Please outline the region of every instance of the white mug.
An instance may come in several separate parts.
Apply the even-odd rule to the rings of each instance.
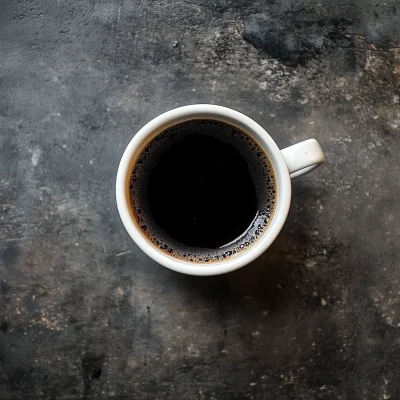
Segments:
[[[241,113],[225,107],[206,104],[198,104],[177,108],[167,112],[155,118],[145,125],[133,138],[128,145],[122,157],[117,174],[116,187],[116,197],[119,213],[126,230],[137,245],[150,257],[158,263],[174,271],[191,275],[205,276],[222,274],[241,268],[255,259],[268,249],[283,227],[289,210],[291,199],[291,179],[307,173],[314,169],[323,163],[325,159],[324,154],[318,142],[314,139],[310,139],[281,150],[267,132],[253,120]],[[274,169],[277,188],[277,197],[275,209],[270,222],[264,233],[247,249],[235,256],[219,262],[207,263],[192,262],[179,259],[165,253],[159,249],[142,233],[133,216],[129,196],[129,186],[130,178],[135,161],[145,145],[156,136],[167,128],[178,123],[192,119],[211,119],[225,122],[238,127],[251,136],[266,153]]]

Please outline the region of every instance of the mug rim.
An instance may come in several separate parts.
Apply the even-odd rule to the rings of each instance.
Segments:
[[[122,156],[118,169],[116,183],[116,196],[117,206],[123,225],[132,239],[144,253],[161,265],[178,272],[191,275],[206,276],[223,274],[240,268],[256,259],[271,245],[281,230],[286,220],[291,200],[291,181],[288,169],[280,149],[270,135],[257,123],[247,116],[235,110],[223,106],[207,104],[194,104],[173,109],[162,114],[153,119],[141,128],[131,139]],[[277,183],[277,199],[275,209],[270,222],[266,230],[250,247],[234,257],[222,261],[206,263],[193,262],[182,260],[166,254],[156,247],[142,232],[134,219],[129,201],[129,180],[135,160],[142,149],[153,138],[170,126],[191,119],[214,119],[234,125],[240,128],[250,135],[257,142],[267,155],[273,168]]]

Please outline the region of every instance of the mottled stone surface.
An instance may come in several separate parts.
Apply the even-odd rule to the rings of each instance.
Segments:
[[[399,161],[400,147],[400,1],[342,0],[333,1],[189,0],[1,0],[0,5],[0,396],[1,400],[27,399],[178,399],[187,400],[299,399],[400,399],[400,385]],[[162,268],[145,256],[131,241],[120,222],[114,198],[115,177],[121,153],[138,128],[158,114],[176,106],[202,102],[225,105],[246,113],[265,127],[281,147],[315,136],[326,150],[327,164],[314,173],[293,183],[293,205],[282,233],[269,251],[251,265],[232,274],[211,278],[186,277]]]

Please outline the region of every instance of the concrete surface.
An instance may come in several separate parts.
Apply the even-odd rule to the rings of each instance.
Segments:
[[[400,390],[399,181],[400,125],[400,1],[332,0],[223,0],[215,2],[203,0],[1,0],[0,11],[0,399],[34,399],[241,399],[400,399]],[[293,203],[286,226],[272,248],[253,264],[230,275],[206,279],[181,276],[157,265],[140,252],[127,235],[119,219],[114,198],[115,173],[123,150],[138,128],[158,114],[178,105],[207,102],[229,106],[249,115],[267,129],[281,147],[315,136],[326,151],[327,165],[293,184]]]

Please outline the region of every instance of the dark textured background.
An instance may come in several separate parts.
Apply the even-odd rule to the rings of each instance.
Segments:
[[[400,356],[399,213],[400,93],[400,1],[342,0],[226,0],[214,2],[205,0],[0,0],[0,399],[175,399],[221,400],[270,399],[400,399]],[[154,264],[132,243],[119,220],[114,197],[115,174],[122,152],[138,128],[158,114],[176,106],[202,102],[226,105],[247,114],[267,129],[281,147],[315,136],[326,152],[327,163],[316,172],[295,182],[292,207],[283,231],[271,249],[251,265],[229,275],[211,278],[185,277]]]

